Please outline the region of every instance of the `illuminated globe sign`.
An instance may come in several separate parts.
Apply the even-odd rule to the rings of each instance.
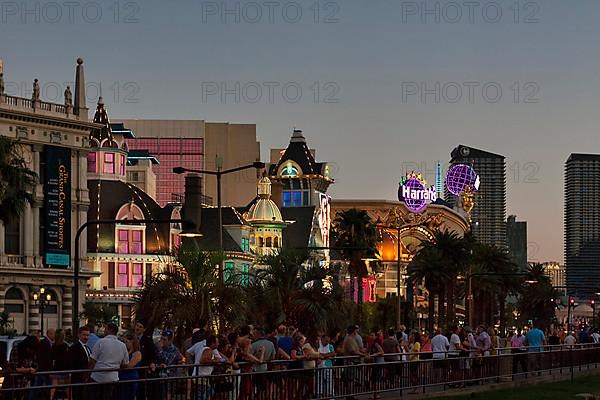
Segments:
[[[471,166],[467,164],[456,164],[449,169],[446,176],[446,188],[453,194],[457,196],[464,191],[467,186],[471,186],[474,191],[478,191],[480,182],[479,177]]]
[[[400,201],[404,201],[408,209],[414,212],[419,212],[423,210],[429,202],[434,202],[437,198],[437,192],[434,186],[427,188],[426,186],[426,182],[420,175],[416,175],[414,172],[402,178],[398,193],[398,197]]]

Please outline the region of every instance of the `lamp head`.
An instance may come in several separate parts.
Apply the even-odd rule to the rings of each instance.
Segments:
[[[181,174],[185,173],[186,169],[183,167],[174,167],[173,169],[173,173],[177,174]]]
[[[196,226],[196,224],[191,221],[185,220],[184,220],[182,224],[183,230],[177,235],[180,237],[190,238],[201,237],[203,236],[203,234],[199,232]]]
[[[204,235],[198,232],[194,232],[190,231],[186,232],[187,231],[182,231],[182,232],[178,234],[181,237],[190,238],[201,237]]]
[[[265,163],[260,161],[257,161],[253,163],[253,167],[257,169],[264,169],[266,165]]]

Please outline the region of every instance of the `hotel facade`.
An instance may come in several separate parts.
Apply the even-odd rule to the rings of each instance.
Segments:
[[[38,174],[32,204],[28,204],[20,216],[0,225],[0,308],[7,312],[13,329],[18,333],[26,333],[39,329],[41,324],[41,309],[32,296],[42,288],[50,295],[50,301],[44,310],[44,326],[70,327],[73,320],[73,273],[71,268],[75,251],[74,238],[76,230],[86,221],[90,202],[87,181],[87,165],[90,135],[101,128],[89,120],[84,90],[85,86],[83,60],[77,59],[76,80],[73,103],[70,92],[65,94],[65,104],[56,104],[43,101],[39,96],[39,82],[35,81],[32,99],[8,96],[0,92],[0,134],[16,141],[29,169]],[[80,259],[82,267],[79,298],[83,299],[87,279],[97,275],[88,270],[86,260],[84,256]],[[87,247],[87,238],[83,237],[80,243],[80,254],[84,255]]]

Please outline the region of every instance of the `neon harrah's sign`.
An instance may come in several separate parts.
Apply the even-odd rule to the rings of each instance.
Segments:
[[[418,212],[424,209],[429,202],[433,202],[437,200],[437,192],[434,186],[427,188],[426,185],[427,183],[420,174],[418,175],[413,172],[403,177],[401,181],[398,196],[400,201],[404,201],[407,207],[414,212]]]

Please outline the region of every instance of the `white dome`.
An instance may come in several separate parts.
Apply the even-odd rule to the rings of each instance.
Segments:
[[[277,205],[269,198],[259,198],[251,207],[247,214],[246,220],[249,222],[270,222],[283,223],[283,219],[280,211]]]

